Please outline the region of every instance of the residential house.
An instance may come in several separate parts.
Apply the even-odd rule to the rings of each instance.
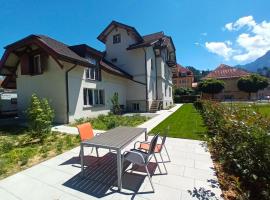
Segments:
[[[191,89],[194,81],[194,77],[193,72],[188,69],[184,67],[179,64],[177,64],[175,68],[174,67],[172,72],[173,74],[173,85],[177,88],[189,88]]]
[[[251,74],[244,70],[226,65],[224,64],[220,64],[215,70],[211,72],[206,76],[202,79],[207,79],[212,78],[224,81],[225,82],[225,86],[222,92],[219,93],[214,95],[215,100],[216,99],[223,100],[245,100],[249,99],[249,97],[248,93],[239,90],[237,84],[238,80],[242,77],[248,76]],[[203,94],[203,98],[211,98],[212,95],[208,94]],[[254,98],[253,94],[251,98]]]
[[[109,112],[112,106],[110,101],[114,93],[118,93],[120,105],[126,110],[133,112],[142,112],[155,111],[158,106],[165,108],[173,103],[172,94],[172,80],[171,70],[176,65],[175,49],[172,38],[161,32],[143,36],[133,27],[114,21],[112,21],[101,33],[97,38],[105,44],[106,52],[101,52],[85,44],[70,46],[44,35],[31,35],[5,47],[5,52],[0,63],[0,74],[6,76],[6,86],[17,90],[18,96],[18,106],[19,116],[24,117],[24,112],[29,104],[31,96],[34,93],[41,97],[48,98],[55,111],[55,122],[60,123],[68,123],[82,117],[94,117],[101,114],[105,114]]]

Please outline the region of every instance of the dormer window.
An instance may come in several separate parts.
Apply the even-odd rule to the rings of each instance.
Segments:
[[[119,34],[117,34],[113,36],[113,44],[116,44],[121,42],[121,35]]]
[[[85,75],[86,79],[91,80],[99,80],[99,68],[97,67],[95,68],[87,68],[85,71]]]
[[[89,63],[93,65],[97,65],[97,60],[95,58],[88,56],[86,58]]]

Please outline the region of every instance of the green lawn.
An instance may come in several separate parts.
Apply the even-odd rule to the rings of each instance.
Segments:
[[[160,132],[162,136],[162,134],[167,127],[170,126],[170,130],[168,136],[168,137],[181,138],[190,139],[201,140],[203,139],[203,135],[206,131],[206,127],[204,126],[203,121],[201,116],[194,107],[193,104],[185,104],[181,107],[174,113],[166,119],[153,129],[152,129],[151,133],[156,133]]]
[[[235,105],[243,107],[247,107],[251,108],[256,112],[258,112],[265,116],[270,117],[270,103],[252,103],[240,102],[242,103],[238,102],[240,103],[224,103],[229,106]]]

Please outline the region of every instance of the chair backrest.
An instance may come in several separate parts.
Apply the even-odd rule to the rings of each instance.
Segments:
[[[155,135],[152,139],[150,143],[148,154],[148,159],[150,155],[154,153],[157,142],[159,135],[159,133]]]
[[[94,134],[93,129],[90,123],[83,123],[85,124],[81,124],[77,126],[78,130],[80,135],[81,141],[88,140],[94,137]]]
[[[162,138],[162,144],[161,142],[162,146],[165,144],[166,138],[170,129],[170,126],[169,126],[165,129],[164,134]]]

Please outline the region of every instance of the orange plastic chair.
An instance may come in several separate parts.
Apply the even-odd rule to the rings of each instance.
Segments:
[[[80,135],[81,141],[89,140],[93,138],[94,136],[93,128],[92,127],[90,123],[83,123],[85,124],[81,124],[77,126],[78,131]],[[98,152],[98,148],[96,148],[96,153],[97,157],[99,157]],[[93,146],[91,152],[92,153],[93,151]],[[81,150],[79,155],[80,156],[81,154]]]

